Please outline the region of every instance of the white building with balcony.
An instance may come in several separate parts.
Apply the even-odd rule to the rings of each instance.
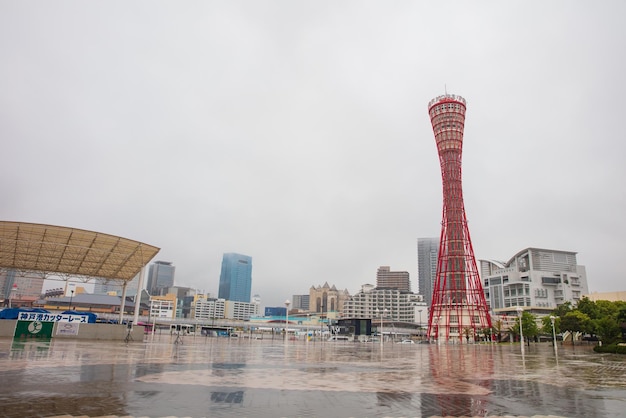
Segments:
[[[226,300],[225,299],[204,297],[199,295],[192,305],[192,317],[197,320],[218,319],[224,319],[247,320],[251,317],[260,315],[260,302],[257,297],[252,303]]]
[[[510,310],[518,306],[538,312],[543,311],[549,311],[568,301],[576,305],[583,295],[589,294],[585,267],[577,264],[575,252],[534,248],[527,248],[514,255],[509,261],[505,262],[490,260],[479,260],[481,277],[487,301],[491,309],[496,313]]]
[[[427,306],[423,299],[422,295],[396,289],[382,288],[378,288],[370,284],[364,284],[360,291],[345,301],[343,307],[342,316],[348,318],[376,318],[383,315],[386,320],[402,322],[418,323],[421,317],[427,321]]]

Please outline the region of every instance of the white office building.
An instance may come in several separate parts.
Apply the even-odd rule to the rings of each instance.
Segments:
[[[192,317],[197,320],[218,319],[224,319],[247,320],[251,317],[260,315],[260,302],[257,297],[252,303],[236,301],[231,301],[220,298],[210,298],[198,297],[192,305]]]
[[[343,307],[343,317],[350,318],[379,318],[382,316],[387,320],[402,322],[418,323],[420,318],[427,319],[427,306],[423,299],[422,295],[396,289],[378,288],[370,284],[364,284],[360,291],[345,301]]]
[[[220,319],[224,318],[225,306],[225,299],[220,299],[208,297],[201,297],[199,294],[197,298],[192,304],[192,317],[197,320],[216,319]]]
[[[544,311],[551,310],[568,301],[575,305],[584,295],[588,294],[588,287],[585,267],[577,264],[575,252],[534,248],[527,248],[517,253],[507,262],[488,260],[479,260],[481,277],[487,301],[491,309],[497,313],[518,306],[537,311]]]

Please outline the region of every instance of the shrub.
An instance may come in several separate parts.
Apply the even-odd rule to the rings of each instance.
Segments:
[[[626,354],[626,345],[618,345],[616,342],[615,344],[596,346],[593,348],[595,352],[602,353]]]

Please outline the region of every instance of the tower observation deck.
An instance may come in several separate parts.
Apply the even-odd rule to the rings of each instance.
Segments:
[[[443,204],[442,225],[436,275],[428,324],[428,336],[441,342],[449,340],[463,342],[476,339],[487,328],[491,328],[491,319],[480,279],[468,228],[463,199],[462,184],[462,153],[464,126],[466,111],[466,101],[461,96],[444,94],[430,101],[428,108],[439,156],[443,187]]]

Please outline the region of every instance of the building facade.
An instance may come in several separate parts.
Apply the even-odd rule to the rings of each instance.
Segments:
[[[360,291],[344,302],[343,307],[342,316],[348,318],[379,318],[383,316],[385,320],[401,322],[419,323],[423,312],[425,320],[427,312],[427,306],[421,295],[396,289],[378,288],[370,284],[364,284]]]
[[[575,305],[584,295],[588,294],[588,287],[585,267],[577,264],[576,253],[565,251],[534,248],[527,248],[517,253],[506,262],[502,262],[491,260],[480,260],[481,275],[486,298],[492,310],[496,312],[514,307],[546,308],[551,310],[568,301]]]
[[[292,309],[297,310],[308,311],[310,307],[310,295],[293,295],[292,300]]]
[[[376,288],[384,288],[395,289],[406,292],[411,292],[410,277],[409,272],[405,271],[391,271],[389,266],[380,266],[377,271],[376,282]]]
[[[146,288],[151,296],[161,296],[166,294],[168,289],[174,285],[175,267],[171,262],[157,261],[150,265],[147,283],[147,288]]]
[[[44,283],[44,279],[41,274],[33,273],[18,273],[12,269],[4,269],[0,271],[0,287],[1,297],[3,301],[2,305],[8,307],[33,306],[33,303],[41,297]]]
[[[336,316],[343,311],[343,304],[350,296],[348,290],[338,290],[334,285],[330,287],[327,282],[322,286],[313,286],[310,288],[309,299],[309,312],[325,315]]]
[[[176,298],[174,294],[169,294],[164,296],[152,296],[150,299],[150,317],[155,318],[167,318],[172,319],[176,317],[177,303]]]
[[[418,275],[418,285],[419,289],[418,293],[422,295],[427,305],[430,306],[432,302],[432,296],[436,275],[439,244],[439,238],[418,238],[417,247]]]
[[[96,278],[94,286],[93,294],[105,295],[109,294],[114,293],[119,296],[122,296],[123,290],[123,282],[119,280],[106,279],[100,278]],[[137,293],[139,279],[139,275],[136,275],[132,280],[127,283],[126,288],[126,296],[132,296],[134,297]]]
[[[242,320],[247,321],[252,317],[259,316],[261,312],[260,304],[252,302],[253,303],[246,302],[234,301],[226,300],[225,305],[225,318],[228,319]]]
[[[220,319],[225,317],[225,300],[210,297],[206,297],[206,295],[196,295],[195,300],[192,304],[192,317],[197,320]]]
[[[218,297],[226,300],[250,303],[251,299],[251,286],[252,258],[248,256],[235,253],[225,253],[223,257],[220,277]]]
[[[221,298],[206,298],[202,296],[198,296],[193,304],[193,318],[197,320],[223,319],[248,320],[254,316],[259,316],[261,308],[259,302],[243,302],[226,300]]]

